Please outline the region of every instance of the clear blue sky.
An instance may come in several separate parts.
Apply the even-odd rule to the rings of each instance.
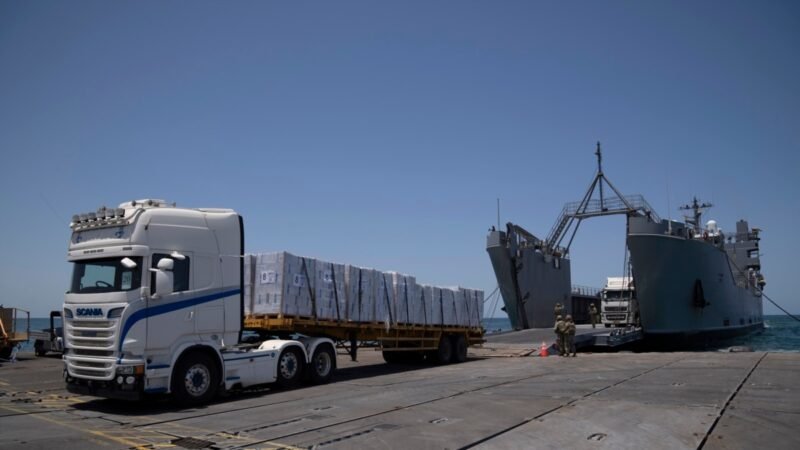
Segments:
[[[580,199],[593,174],[595,140],[604,142],[606,175],[626,194],[643,194],[663,217],[679,218],[677,206],[695,195],[718,205],[708,214],[729,231],[740,217],[763,229],[762,260],[769,296],[800,313],[797,277],[800,180],[800,7],[795,1],[577,2],[209,2],[5,1],[0,3],[0,237],[0,303],[28,308],[38,317],[60,307],[71,269],[65,259],[71,214],[138,198],[163,198],[187,207],[233,207],[245,217],[248,251],[279,250],[410,273],[423,282],[493,289],[496,283],[485,249],[485,232],[496,220],[494,199],[501,197],[502,222],[513,221],[544,236],[565,202]],[[598,286],[623,269],[624,218],[616,217],[585,222],[572,248],[574,283]]]

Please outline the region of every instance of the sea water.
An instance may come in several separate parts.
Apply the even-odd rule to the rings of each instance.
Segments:
[[[792,352],[800,352],[800,322],[786,315],[765,315],[764,320],[764,330],[746,335],[716,342],[712,348],[705,348],[709,350],[717,349],[724,350],[736,346],[747,346],[756,351]],[[483,325],[488,334],[512,330],[509,318],[484,318]]]
[[[755,351],[796,352],[800,352],[800,322],[786,315],[765,315],[764,320],[765,328],[761,331],[719,342],[715,347],[719,349],[726,349],[733,346],[745,346],[750,347]],[[492,333],[510,331],[512,327],[508,318],[484,318],[482,323],[488,334]],[[49,328],[49,318],[30,318],[30,330],[37,331]],[[33,351],[33,340],[22,345],[21,351]],[[21,330],[25,328],[24,321],[18,321]],[[56,319],[56,326],[61,327],[60,319]]]

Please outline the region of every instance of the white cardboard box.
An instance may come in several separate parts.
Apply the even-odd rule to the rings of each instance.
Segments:
[[[314,258],[299,257],[288,252],[258,253],[255,257],[255,275],[253,312],[257,314],[280,314],[288,316],[300,316],[311,317],[313,313],[311,305],[311,296],[314,291]]]
[[[374,270],[346,264],[345,269],[347,320],[354,322],[371,322],[375,321],[375,287],[376,275]]]
[[[315,278],[314,282],[315,290],[315,297],[312,302],[316,304],[316,317],[320,319],[339,320],[346,320],[347,310],[345,269],[344,265],[319,260],[315,260],[314,264],[315,268]]]

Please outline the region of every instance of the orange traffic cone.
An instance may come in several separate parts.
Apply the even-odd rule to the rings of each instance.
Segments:
[[[541,346],[540,348],[540,352],[539,356],[541,357],[545,357],[549,356],[548,352],[547,347],[544,341],[543,341]]]

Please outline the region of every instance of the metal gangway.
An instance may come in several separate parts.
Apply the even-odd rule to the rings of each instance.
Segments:
[[[602,169],[602,156],[600,142],[598,142],[596,151],[598,170],[582,200],[565,204],[556,222],[543,242],[543,251],[550,254],[559,253],[566,256],[582,220],[593,217],[623,214],[629,216],[640,214],[648,217],[655,221],[660,223],[660,218],[642,195],[622,195],[605,176]],[[572,231],[570,238],[565,246],[560,245],[571,229]],[[606,197],[604,191],[604,186],[610,188],[614,195]],[[596,190],[599,195],[594,199]]]

